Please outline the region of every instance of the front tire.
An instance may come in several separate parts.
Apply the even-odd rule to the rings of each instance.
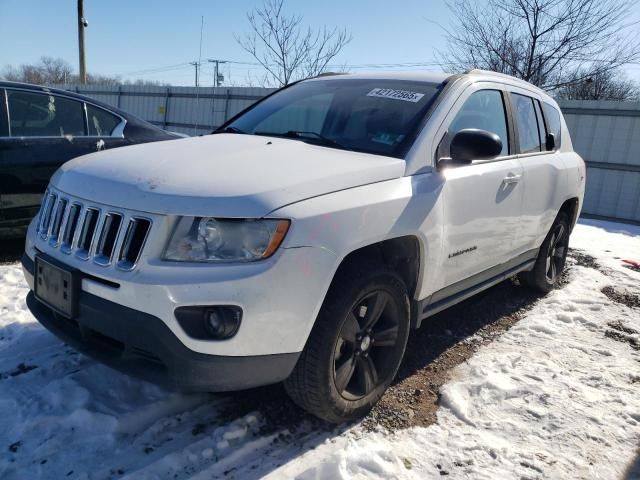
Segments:
[[[528,272],[523,272],[519,274],[520,281],[525,285],[544,293],[551,291],[558,283],[566,262],[570,232],[570,223],[569,216],[564,212],[560,212],[540,248],[536,262],[532,270]]]
[[[363,417],[381,397],[394,378],[403,357],[409,332],[410,320],[409,299],[405,283],[392,271],[383,265],[367,269],[349,269],[340,273],[330,288],[303,352],[292,374],[285,382],[285,388],[294,402],[317,417],[332,423],[338,423]]]

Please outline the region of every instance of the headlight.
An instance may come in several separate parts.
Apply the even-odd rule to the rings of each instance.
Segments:
[[[208,217],[181,217],[168,243],[163,256],[164,260],[203,262],[224,262],[253,261],[270,257],[277,250],[288,230],[290,222],[286,220],[263,219],[259,220],[245,219],[223,219]]]

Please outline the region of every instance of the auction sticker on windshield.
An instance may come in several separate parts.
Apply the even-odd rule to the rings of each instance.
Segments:
[[[425,95],[421,93],[402,90],[383,88],[375,88],[367,94],[367,96],[385,98],[393,99],[411,102],[416,103],[421,100]]]

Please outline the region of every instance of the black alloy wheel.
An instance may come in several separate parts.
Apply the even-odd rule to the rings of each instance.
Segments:
[[[370,261],[350,266],[339,271],[329,290],[303,350],[293,371],[285,383],[286,390],[295,403],[316,416],[329,422],[338,423],[359,418],[365,415],[382,396],[394,378],[404,355],[410,328],[410,306],[409,295],[403,279],[387,266]]]
[[[388,353],[389,348],[396,347],[400,339],[399,332],[400,315],[389,293],[383,290],[376,290],[359,299],[348,313],[342,324],[334,349],[334,368],[333,375],[336,389],[346,400],[354,400],[362,398],[373,391],[394,369]]]
[[[563,271],[566,260],[569,236],[568,231],[562,223],[557,223],[553,230],[547,253],[545,268],[545,274],[549,282],[554,283],[558,275]]]

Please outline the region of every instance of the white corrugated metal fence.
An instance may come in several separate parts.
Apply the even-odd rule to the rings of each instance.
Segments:
[[[588,165],[587,188],[583,213],[594,216],[636,222],[640,222],[640,103],[604,101],[561,101],[560,105],[565,116],[576,151],[582,155]],[[63,87],[112,105],[168,130],[194,135],[208,133],[226,120],[273,90],[264,88],[236,87],[165,87],[118,85],[113,86],[84,85]]]

